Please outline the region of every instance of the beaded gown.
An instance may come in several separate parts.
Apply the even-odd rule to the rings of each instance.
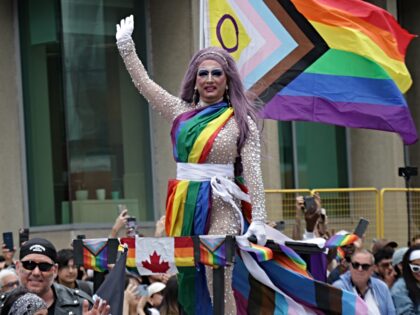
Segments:
[[[134,84],[138,90],[146,99],[154,110],[160,114],[172,124],[178,115],[196,109],[197,107],[174,96],[150,79],[148,74],[136,53],[134,42],[130,39],[116,44]],[[265,203],[265,198],[262,178],[260,153],[261,148],[259,131],[255,122],[249,116],[248,120],[249,134],[240,152],[243,169],[243,177],[248,188],[252,206],[252,219],[264,222],[266,218]],[[239,130],[235,119],[230,119],[220,131],[215,140],[205,163],[218,164],[233,164],[238,154],[237,147],[237,140],[239,136]],[[224,201],[218,196],[212,195],[210,222],[208,235],[238,235],[240,231],[240,219],[237,213],[230,204]],[[231,285],[225,285],[225,296],[226,314],[234,314],[235,310]],[[211,273],[207,271],[209,291],[212,294],[212,284]],[[225,281],[231,281],[231,270],[227,270]],[[240,208],[240,203],[238,199],[236,203]]]

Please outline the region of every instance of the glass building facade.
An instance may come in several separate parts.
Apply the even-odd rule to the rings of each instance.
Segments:
[[[131,14],[136,14],[136,31],[134,35],[142,59],[146,61],[145,46],[145,1],[103,1],[89,0],[71,1],[67,0],[57,1],[52,0],[38,1],[23,0],[18,3],[22,71],[29,210],[30,226],[66,224],[97,224],[114,222],[118,204],[125,204],[132,215],[141,220],[154,221],[148,105],[135,89],[122,62],[115,44],[115,25],[121,18]]]
[[[131,214],[141,221],[155,221],[151,152],[150,115],[148,105],[134,87],[116,48],[115,41],[115,24],[122,18],[133,13],[136,18],[134,37],[138,54],[147,66],[146,43],[146,0],[129,1],[63,0],[23,0],[18,2],[25,136],[29,223],[32,227],[68,224],[109,224],[116,219],[118,204],[125,204]],[[348,187],[349,183],[346,141],[346,132],[344,128],[304,122],[278,122],[278,130],[281,182],[275,188],[315,188]]]

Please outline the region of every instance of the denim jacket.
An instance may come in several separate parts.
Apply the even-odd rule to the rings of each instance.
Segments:
[[[408,294],[408,290],[405,283],[404,279],[402,277],[396,281],[391,289],[391,294],[393,299],[397,314],[412,315],[420,315],[420,304],[415,304],[411,299]]]
[[[382,280],[372,277],[371,277],[369,281],[369,286],[376,301],[377,301],[379,310],[382,315],[395,315],[396,313],[395,309],[390,292],[386,284]],[[350,271],[348,271],[339,277],[341,278],[332,284],[335,286],[348,291],[353,292],[353,285],[351,279]]]

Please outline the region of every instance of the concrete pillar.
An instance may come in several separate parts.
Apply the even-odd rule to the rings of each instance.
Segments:
[[[0,217],[0,231],[14,231],[15,243],[17,245],[17,229],[24,225],[24,201],[22,166],[22,142],[23,137],[20,118],[21,113],[20,92],[20,71],[17,67],[19,55],[17,48],[18,40],[17,30],[14,24],[15,22],[14,1],[9,0],[7,1],[0,1],[0,35],[2,48],[0,50],[0,100],[0,146],[1,150],[0,157],[0,198],[1,202]]]

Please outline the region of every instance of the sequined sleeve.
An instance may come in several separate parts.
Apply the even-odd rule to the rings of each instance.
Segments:
[[[155,110],[165,117],[167,120],[171,121],[181,113],[187,111],[189,104],[174,96],[169,93],[150,78],[142,63],[136,54],[135,45],[132,39],[117,42],[117,45],[126,67],[131,77],[134,84],[138,90],[146,99],[150,104],[153,110]]]
[[[248,186],[252,204],[252,212],[253,220],[260,220],[265,222],[266,218],[265,199],[265,195],[262,176],[261,163],[261,148],[259,131],[255,122],[249,117],[248,119],[248,123],[250,130],[249,135],[241,151],[243,170],[243,175],[247,185]]]

